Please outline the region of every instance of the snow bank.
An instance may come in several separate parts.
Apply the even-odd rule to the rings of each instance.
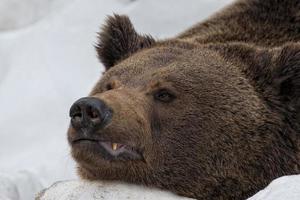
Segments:
[[[112,182],[96,182],[74,181],[65,181],[56,183],[49,188],[45,190],[39,194],[37,200],[69,200],[71,196],[73,200],[94,200],[98,199],[109,200],[140,200],[138,199],[150,200],[154,199],[161,200],[184,200],[189,198],[180,197],[168,192],[156,189],[143,187],[129,184]],[[247,200],[300,200],[300,175],[295,175],[293,176],[288,176],[279,178],[275,180],[267,187],[252,197]]]
[[[40,181],[39,183],[39,178],[34,174],[31,173],[27,171],[19,171],[19,172],[13,175],[0,173],[0,200],[13,200],[30,199],[34,199],[35,195],[36,194],[32,191],[39,191],[43,189],[42,183]]]
[[[0,22],[0,31],[11,31],[11,30],[23,28],[28,25],[35,23],[39,21],[52,12],[56,11],[62,7],[71,0],[21,0],[23,1],[17,0],[1,0],[0,5],[0,11],[1,15]]]
[[[270,185],[263,190],[257,193],[257,194],[247,200],[299,200],[300,198],[300,175],[294,175],[292,176],[287,176],[279,178],[270,183]]]
[[[141,200],[139,199],[148,200],[187,200],[190,198],[180,197],[175,195],[169,192],[163,191],[156,189],[121,183],[101,182],[95,182],[73,181],[65,181],[63,182],[58,182],[51,186],[50,188],[43,191],[37,196],[36,200],[70,200],[68,199],[77,200],[95,200],[99,199],[108,200]]]

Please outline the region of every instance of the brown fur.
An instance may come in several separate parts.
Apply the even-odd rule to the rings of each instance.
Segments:
[[[300,85],[300,44],[296,43],[300,40],[300,2],[295,0],[240,0],[207,20],[197,25],[175,38],[163,41],[155,41],[149,36],[142,36],[136,33],[128,18],[124,16],[109,17],[107,23],[100,35],[100,41],[97,50],[107,70],[89,95],[101,99],[114,111],[111,122],[104,128],[95,132],[93,137],[111,141],[119,141],[137,148],[143,153],[144,161],[107,161],[98,154],[81,147],[72,146],[72,154],[78,163],[79,174],[83,178],[93,180],[120,180],[169,190],[184,196],[200,199],[244,199],[254,194],[264,187],[272,180],[280,176],[299,173],[300,169],[299,137]],[[169,91],[175,98],[169,102],[160,102],[152,96],[162,89]],[[77,134],[71,126],[68,133],[69,141]]]

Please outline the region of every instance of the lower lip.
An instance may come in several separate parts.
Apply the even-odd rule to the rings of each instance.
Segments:
[[[76,144],[85,145],[95,145],[100,146],[113,156],[117,156],[124,152],[125,148],[125,145],[122,145],[117,148],[119,149],[113,150],[111,147],[111,143],[107,142],[103,142],[94,140],[80,140],[73,142],[73,145],[78,145]]]
[[[124,145],[120,147],[116,150],[112,150],[107,142],[103,142],[91,140],[80,140],[76,142],[74,142],[72,143],[72,147],[78,149],[75,151],[85,151],[89,152],[93,154],[101,155],[105,160],[110,160],[110,161],[114,160],[118,160],[118,157],[122,155],[123,153],[127,154],[129,153],[133,158],[128,160],[139,160],[143,158],[136,153],[134,152],[128,152],[125,147],[127,147]]]
[[[103,142],[99,142],[102,147],[108,152],[112,155],[115,156],[117,156],[124,152],[125,148],[125,145],[120,146],[115,150],[114,151],[111,147],[111,144],[109,143]]]
[[[99,142],[98,141],[90,140],[80,140],[72,142],[72,145],[83,144],[99,144]]]

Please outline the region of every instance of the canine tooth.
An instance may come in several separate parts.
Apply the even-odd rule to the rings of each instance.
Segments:
[[[112,149],[115,151],[117,148],[117,143],[112,143]]]

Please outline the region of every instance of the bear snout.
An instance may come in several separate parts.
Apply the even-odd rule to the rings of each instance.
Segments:
[[[103,100],[97,98],[91,97],[85,97],[78,100],[71,106],[69,114],[71,118],[71,123],[72,127],[76,130],[83,130],[92,131],[92,130],[101,128],[105,127],[111,119],[112,117],[112,112],[111,108],[107,106]]]

